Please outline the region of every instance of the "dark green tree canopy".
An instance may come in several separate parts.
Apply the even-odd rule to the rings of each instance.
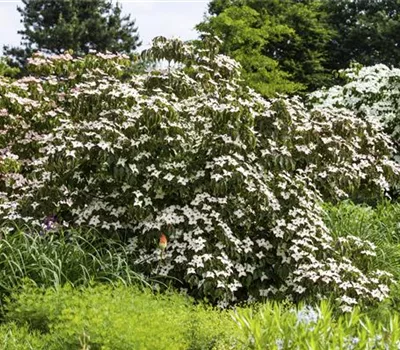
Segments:
[[[18,7],[18,11],[21,12],[24,29],[18,32],[23,36],[23,48],[5,48],[5,53],[23,61],[23,58],[33,50],[39,50],[51,53],[61,53],[67,50],[71,50],[78,55],[85,54],[92,50],[130,53],[140,45],[138,30],[135,26],[135,21],[130,19],[130,15],[122,16],[120,6],[112,4],[111,0],[23,0],[24,7]]]
[[[329,49],[330,55],[327,64],[330,69],[346,69],[352,61],[360,63],[367,66],[382,63],[389,66],[399,66],[400,58],[400,0],[323,0],[323,6],[324,10],[328,15],[328,20],[332,29],[337,33],[331,43]]]
[[[242,64],[245,78],[251,86],[263,94],[269,96],[279,93],[291,93],[301,90],[312,89],[326,84],[329,79],[329,74],[324,65],[327,58],[326,48],[333,34],[326,20],[326,14],[321,10],[321,1],[309,0],[302,1],[288,0],[212,0],[209,5],[209,12],[210,16],[197,26],[198,30],[219,36],[223,41],[222,51],[236,59]]]

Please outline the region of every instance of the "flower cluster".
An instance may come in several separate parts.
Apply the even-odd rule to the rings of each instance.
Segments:
[[[353,246],[351,241],[334,241],[322,220],[323,214],[319,204],[324,198],[342,198],[356,189],[382,193],[399,170],[390,160],[391,146],[387,137],[370,122],[361,120],[349,112],[330,109],[307,110],[299,99],[267,101],[241,83],[238,63],[213,51],[200,50],[179,41],[157,38],[152,49],[144,53],[147,58],[172,60],[178,64],[167,70],[155,70],[135,76],[126,57],[115,55],[91,55],[78,59],[68,57],[35,57],[30,60],[33,76],[15,81],[0,78],[0,166],[9,169],[0,176],[0,219],[26,222],[40,226],[49,215],[57,215],[57,225],[92,227],[107,235],[119,234],[130,238],[129,245],[138,267],[148,274],[175,277],[194,295],[211,299],[223,306],[231,302],[269,297],[300,299],[314,293],[337,293],[344,306],[353,305],[355,299],[379,300],[387,295],[390,276],[381,271],[371,271],[350,261],[337,247]],[[354,245],[358,254],[370,256],[375,248],[363,242]],[[161,259],[158,249],[158,240],[161,232],[167,236],[168,246]]]
[[[360,67],[356,66],[340,72],[346,80],[346,84],[342,86],[335,86],[328,89],[315,92],[310,96],[313,104],[322,107],[327,107],[346,108],[356,112],[361,117],[368,120],[373,123],[377,123],[383,126],[384,130],[391,136],[393,141],[396,146],[395,158],[400,162],[400,115],[398,106],[398,102],[400,94],[400,69],[396,68],[389,68],[383,64],[379,64],[374,66]]]

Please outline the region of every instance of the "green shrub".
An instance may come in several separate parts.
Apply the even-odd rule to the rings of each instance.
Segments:
[[[217,310],[201,305],[194,305],[191,299],[177,294],[155,295],[148,291],[140,291],[134,287],[102,285],[88,288],[73,288],[69,286],[53,289],[39,289],[26,285],[21,293],[13,295],[12,300],[8,305],[7,321],[0,329],[0,340],[5,344],[13,344],[15,349],[23,349],[22,344],[41,344],[40,349],[69,350],[78,350],[89,349],[93,350],[170,349],[200,350],[257,349],[305,349],[397,349],[399,345],[400,329],[398,313],[393,313],[383,320],[373,321],[355,308],[348,314],[334,313],[329,303],[323,300],[316,308],[306,305],[294,306],[288,303],[269,302],[248,307],[239,307],[234,310]]]
[[[18,326],[13,323],[9,323],[5,324],[0,324],[0,349],[9,350],[56,350],[56,348],[51,346],[51,342],[50,337],[35,331],[31,331],[27,326]]]
[[[372,317],[376,319],[388,318],[393,311],[400,312],[400,286],[399,286],[400,274],[400,204],[387,201],[379,203],[376,207],[372,207],[365,205],[356,205],[350,202],[343,202],[335,205],[324,203],[325,215],[324,220],[332,234],[333,241],[339,246],[340,252],[350,260],[355,261],[372,270],[376,268],[382,269],[391,273],[396,283],[392,285],[389,299],[381,303],[375,308],[370,308],[364,309]],[[353,241],[352,246],[338,243],[344,238],[349,239]],[[375,247],[372,252],[368,246],[360,243],[366,240]],[[359,251],[365,250],[370,251],[369,255],[359,254]]]
[[[256,311],[251,308],[237,310],[234,318],[241,331],[241,343],[248,349],[297,349],[301,350],[320,349],[397,349],[400,344],[399,338],[400,327],[398,314],[392,315],[387,322],[373,322],[366,316],[361,314],[356,307],[350,314],[341,315],[337,318],[333,317],[328,303],[322,302],[319,307],[313,308],[306,306],[301,306],[297,309],[289,308],[277,303],[267,303],[263,305]]]
[[[57,349],[82,349],[84,345],[92,350],[101,349],[158,349],[230,349],[235,345],[234,333],[235,325],[227,313],[199,305],[195,307],[190,299],[176,294],[155,295],[150,292],[121,286],[115,288],[104,285],[90,288],[72,288],[68,286],[55,289],[37,289],[27,286],[18,294],[13,295],[14,301],[8,305],[7,320],[23,325],[28,325],[30,329],[45,333],[50,343],[57,344]]]
[[[223,306],[233,302],[271,297],[301,299],[305,297],[335,292],[348,310],[347,300],[361,299],[380,300],[386,296],[388,275],[380,271],[372,271],[341,256],[322,220],[323,215],[319,204],[323,198],[338,199],[358,190],[377,197],[387,188],[399,170],[394,162],[390,161],[391,148],[388,137],[371,124],[349,113],[329,109],[308,111],[299,99],[267,101],[242,84],[238,62],[217,53],[213,37],[203,42],[211,50],[200,50],[178,40],[158,38],[144,56],[156,60],[166,58],[171,64],[168,70],[155,70],[143,75],[132,75],[131,64],[124,56],[107,54],[88,55],[77,60],[66,54],[53,57],[35,56],[30,62],[33,75],[14,82],[0,77],[0,148],[2,152],[0,167],[6,169],[0,178],[0,218],[42,226],[45,217],[56,215],[60,225],[72,227],[94,227],[106,235],[122,234],[132,238],[129,248],[136,256],[135,265],[150,276],[160,275],[171,278],[199,299],[206,298]],[[170,242],[164,255],[158,253],[158,238],[162,232]]]

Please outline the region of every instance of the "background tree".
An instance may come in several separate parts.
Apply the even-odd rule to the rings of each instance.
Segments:
[[[19,71],[18,68],[10,67],[4,58],[0,58],[0,76],[7,76],[12,77],[16,75],[17,75],[18,71]]]
[[[331,27],[336,33],[328,48],[329,52],[327,67],[332,70],[344,69],[349,67],[350,62],[355,61],[364,65],[371,66],[380,63],[390,66],[397,66],[400,61],[400,39],[398,34],[400,31],[400,0],[323,0],[323,7],[328,16],[328,20]]]
[[[222,52],[231,56],[242,64],[245,78],[250,86],[265,95],[270,96],[280,93],[292,93],[300,90],[313,89],[326,84],[330,78],[329,72],[324,65],[327,58],[326,47],[333,34],[326,20],[326,14],[321,10],[321,1],[309,0],[302,1],[288,0],[232,0],[228,1],[214,0],[209,3],[209,17],[197,26],[198,30],[219,36],[223,41]]]
[[[15,48],[5,47],[4,51],[9,56],[13,57],[14,63],[23,64],[26,58],[35,50],[39,50],[51,53],[61,53],[67,50],[71,50],[78,55],[87,53],[91,50],[129,53],[136,49],[140,44],[137,27],[135,27],[135,21],[130,19],[130,15],[121,16],[121,6],[112,4],[111,0],[23,0],[24,7],[18,7],[18,11],[21,12],[24,29],[18,32],[23,36],[22,48]]]

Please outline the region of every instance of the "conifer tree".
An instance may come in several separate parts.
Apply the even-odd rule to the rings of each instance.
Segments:
[[[22,16],[21,22],[25,28],[17,33],[23,35],[22,48],[15,48],[5,47],[4,51],[7,56],[11,56],[21,65],[28,56],[35,50],[58,54],[70,49],[77,55],[85,54],[92,50],[130,53],[136,49],[140,44],[137,27],[135,27],[135,21],[131,19],[130,15],[122,16],[121,7],[117,2],[116,6],[109,0],[22,0],[24,6],[17,8]]]

